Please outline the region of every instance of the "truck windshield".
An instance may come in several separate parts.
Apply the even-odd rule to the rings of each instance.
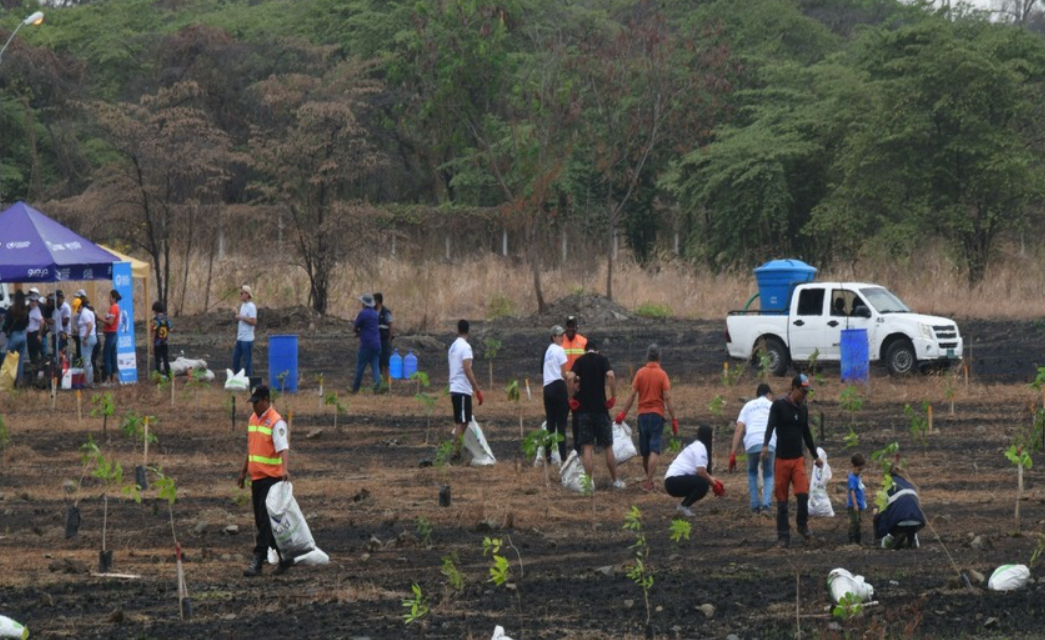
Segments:
[[[912,312],[910,308],[900,300],[897,296],[887,289],[883,287],[868,287],[860,289],[861,294],[865,297],[870,305],[881,314],[898,313],[905,313]]]

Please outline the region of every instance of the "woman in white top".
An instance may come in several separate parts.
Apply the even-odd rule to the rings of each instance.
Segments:
[[[94,349],[98,342],[96,331],[96,317],[87,297],[82,295],[82,302],[77,323],[78,336],[81,344],[81,351],[83,358],[82,366],[85,372],[85,381],[88,387],[93,387],[94,379],[94,372],[93,355]]]
[[[702,425],[698,428],[697,439],[679,454],[668,468],[665,478],[665,490],[670,496],[683,498],[676,510],[686,516],[693,517],[690,506],[705,496],[710,487],[718,497],[725,495],[725,490],[721,482],[711,475],[712,464],[711,459],[713,428],[707,425]]]
[[[562,346],[564,331],[563,327],[556,325],[551,329],[551,343],[545,352],[543,364],[543,395],[546,418],[546,429],[551,433],[558,433],[562,438],[558,443],[559,463],[566,459],[566,425],[569,412],[567,388],[565,378],[568,370],[566,366],[567,360],[566,352]],[[544,453],[551,462],[550,447]]]

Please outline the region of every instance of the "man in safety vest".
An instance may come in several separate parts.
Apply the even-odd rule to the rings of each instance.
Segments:
[[[289,480],[288,457],[289,449],[287,424],[271,404],[269,387],[263,385],[256,388],[250,399],[253,407],[253,413],[248,424],[248,454],[238,478],[238,486],[243,489],[248,472],[251,479],[252,502],[257,534],[251,564],[244,572],[245,578],[260,575],[270,548],[278,550],[266,506],[266,499],[270,488],[278,482]],[[287,566],[281,561],[275,573],[279,574],[286,570]]]
[[[570,371],[575,361],[582,356],[585,352],[587,344],[587,338],[577,332],[577,322],[576,317],[571,315],[567,317],[565,324],[565,331],[562,346],[565,351],[567,359],[565,366],[565,371]],[[577,413],[572,411],[572,421],[571,428],[573,439],[574,450],[580,455],[582,454],[582,449],[577,443],[579,430]]]

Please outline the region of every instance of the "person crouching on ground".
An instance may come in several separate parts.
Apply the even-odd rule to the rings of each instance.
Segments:
[[[480,407],[483,403],[483,396],[472,370],[473,351],[468,341],[470,323],[462,318],[458,323],[458,337],[448,350],[449,376],[449,386],[454,419],[454,436],[452,462],[460,462],[464,431],[473,418],[472,410],[472,397],[474,392],[475,400]]]
[[[661,449],[661,442],[664,429],[664,412],[666,408],[670,414],[673,435],[678,435],[678,422],[670,393],[670,380],[660,365],[660,348],[655,344],[650,344],[647,350],[647,364],[635,374],[631,391],[622,409],[615,419],[616,424],[623,423],[637,395],[638,397],[639,448],[646,477],[642,487],[646,491],[651,491],[654,486],[654,478]]]
[[[667,470],[664,482],[665,490],[670,496],[683,498],[676,510],[688,518],[695,515],[690,507],[705,496],[710,489],[721,498],[726,492],[722,482],[711,475],[712,463],[712,447],[713,429],[708,425],[701,425],[698,429],[696,440],[680,452]]]
[[[570,396],[570,407],[578,417],[578,442],[582,448],[585,473],[593,480],[593,449],[596,444],[604,448],[606,463],[614,489],[624,489],[625,483],[617,477],[615,454],[613,450],[613,435],[608,412],[616,403],[615,377],[608,359],[597,352],[597,342],[590,338],[585,345],[586,352],[572,365],[567,386]],[[610,389],[610,398],[605,397],[607,383]]]
[[[808,526],[809,481],[806,472],[803,442],[815,456],[816,447],[808,423],[808,412],[805,403],[811,382],[805,374],[799,374],[793,378],[789,395],[772,402],[761,454],[763,462],[767,460],[773,435],[777,434],[777,447],[774,474],[774,495],[777,501],[777,545],[786,548],[790,543],[790,528],[788,510],[789,490],[793,488],[797,504],[796,526],[799,533],[808,543],[814,540]],[[817,456],[815,463],[818,467],[824,464]]]
[[[776,444],[776,437],[771,438],[769,445],[769,453],[766,459],[762,460],[760,455],[771,406],[774,398],[770,385],[761,382],[756,389],[756,398],[746,403],[738,416],[727,468],[728,473],[737,471],[736,453],[743,437],[744,450],[747,456],[747,471],[750,502],[750,508],[753,514],[769,517],[774,475]],[[759,499],[758,486],[758,476],[760,463],[762,468],[762,500]]]
[[[847,486],[847,509],[850,523],[847,542],[859,545],[861,541],[861,513],[867,509],[864,485],[861,478],[866,462],[865,456],[861,453],[856,453],[851,458],[852,469],[848,477]]]
[[[882,548],[900,549],[904,546],[917,549],[920,545],[917,533],[926,525],[926,519],[922,511],[916,489],[912,483],[904,477],[907,473],[895,464],[889,472],[893,483],[887,490],[888,502],[884,510],[874,516],[873,525],[876,538],[881,540]]]
[[[263,385],[256,388],[250,399],[254,410],[248,424],[248,454],[238,478],[238,487],[244,488],[247,475],[251,477],[251,494],[256,530],[256,540],[251,563],[244,573],[244,577],[254,577],[261,574],[270,547],[279,553],[266,506],[266,499],[271,487],[279,482],[290,480],[288,463],[289,447],[287,424],[271,404],[269,387]],[[275,573],[282,573],[288,566],[281,560]]]

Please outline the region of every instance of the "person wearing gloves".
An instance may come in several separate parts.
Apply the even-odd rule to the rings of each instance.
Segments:
[[[461,460],[461,450],[464,432],[473,417],[472,408],[473,393],[478,406],[483,405],[483,396],[473,372],[473,351],[468,341],[470,323],[462,318],[458,323],[458,337],[448,350],[449,372],[449,388],[454,417],[454,449],[451,459],[453,463]]]
[[[710,488],[718,498],[727,494],[724,485],[711,474],[712,466],[712,446],[713,428],[708,425],[701,425],[698,429],[696,440],[680,452],[668,469],[664,481],[665,490],[670,496],[683,498],[676,510],[685,516],[691,517],[695,515],[690,507],[705,496]]]
[[[623,489],[626,485],[617,475],[615,454],[613,450],[613,435],[608,411],[615,406],[616,398],[615,376],[609,361],[606,357],[598,353],[596,340],[588,339],[585,348],[585,353],[575,361],[568,375],[567,387],[570,395],[569,405],[578,419],[577,443],[582,447],[585,472],[589,478],[593,478],[593,449],[596,444],[603,447],[607,466],[615,489]],[[607,384],[610,390],[610,398],[605,397]]]
[[[379,313],[375,310],[375,298],[369,294],[365,294],[358,297],[362,307],[358,313],[353,326],[355,334],[360,340],[357,356],[357,366],[354,380],[351,390],[353,394],[358,393],[366,367],[370,365],[373,381],[373,392],[380,392],[382,382],[380,364],[381,346]]]
[[[768,457],[763,461],[760,455],[771,406],[774,398],[770,385],[761,382],[756,389],[756,397],[745,404],[738,416],[727,468],[728,472],[735,472],[737,468],[736,454],[742,438],[747,458],[747,471],[750,500],[750,508],[753,514],[769,517],[773,483],[776,446],[776,435],[770,440]],[[760,463],[762,472],[762,495],[760,500],[758,489],[758,479]]]
[[[643,460],[643,467],[646,474],[642,487],[645,491],[652,491],[654,484],[654,478],[661,450],[661,443],[664,427],[665,407],[671,416],[672,434],[678,436],[678,422],[670,393],[671,386],[669,378],[660,365],[660,348],[655,344],[650,344],[647,350],[647,364],[635,374],[631,391],[622,409],[615,418],[615,424],[623,423],[637,395],[638,398],[639,449]]]
[[[546,420],[546,430],[559,435],[563,438],[558,443],[559,461],[565,461],[567,448],[565,441],[566,433],[566,424],[569,413],[569,397],[565,380],[568,374],[566,353],[562,346],[564,329],[556,324],[551,330],[551,342],[545,352],[543,366],[543,396]],[[548,461],[551,462],[551,450],[549,446],[545,452]]]
[[[288,460],[289,450],[289,437],[287,424],[271,404],[270,389],[263,384],[255,389],[250,399],[253,409],[248,425],[248,453],[238,478],[238,487],[244,488],[248,473],[251,479],[251,491],[253,511],[257,533],[251,563],[243,573],[244,577],[255,577],[261,574],[269,549],[274,549],[279,553],[266,505],[266,501],[270,488],[277,483],[290,480]],[[275,573],[280,574],[288,568],[280,555],[280,562]]]
[[[796,525],[799,533],[808,543],[814,540],[808,525],[809,480],[806,472],[803,442],[810,452],[815,452],[816,448],[808,423],[808,412],[805,402],[810,386],[810,380],[804,373],[793,377],[789,394],[773,402],[770,409],[761,455],[763,462],[768,461],[770,441],[777,434],[777,447],[774,471],[774,493],[777,503],[777,545],[784,548],[790,545],[790,529],[788,509],[789,490],[793,489],[797,504]],[[819,467],[824,463],[818,456],[814,463]]]
[[[891,549],[899,549],[904,547],[919,548],[920,544],[917,533],[926,525],[926,519],[920,505],[915,486],[905,477],[907,473],[895,464],[889,472],[893,483],[886,491],[888,498],[886,508],[873,516],[873,526],[876,539],[880,539],[882,548]]]

